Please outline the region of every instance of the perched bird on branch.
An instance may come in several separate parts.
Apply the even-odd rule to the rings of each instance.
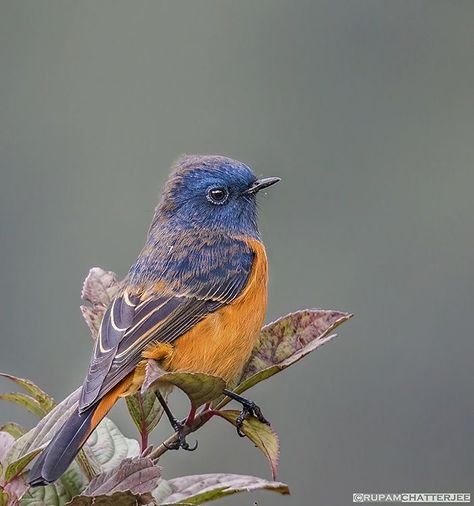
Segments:
[[[29,483],[33,486],[45,485],[58,479],[71,463],[94,429],[119,398],[138,392],[144,380],[146,359],[155,359],[166,371],[199,372],[221,377],[230,385],[238,378],[256,343],[266,313],[268,272],[266,255],[257,226],[257,192],[280,181],[275,177],[258,179],[246,164],[221,156],[186,156],[178,160],[164,188],[161,200],[156,208],[144,247],[130,269],[121,289],[104,315],[77,409],[56,434],[35,463],[29,475]],[[191,450],[183,433],[185,423],[192,424],[194,413],[192,409],[185,422],[176,421],[161,395],[156,393],[178,435],[176,447]],[[225,394],[241,403],[243,408],[237,422],[238,430],[246,416],[253,415],[266,422],[257,405],[226,389]]]

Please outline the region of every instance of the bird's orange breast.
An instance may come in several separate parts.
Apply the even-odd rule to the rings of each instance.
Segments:
[[[212,313],[176,341],[172,352],[163,361],[163,368],[172,371],[201,372],[222,377],[229,383],[238,378],[255,345],[265,318],[267,299],[268,270],[266,253],[263,244],[256,240],[246,240],[247,244],[251,247],[255,254],[253,265],[247,284],[240,295],[231,303]]]

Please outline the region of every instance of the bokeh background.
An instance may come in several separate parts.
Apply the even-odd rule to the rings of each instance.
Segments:
[[[338,339],[251,393],[281,434],[281,479],[291,484],[291,498],[265,493],[237,496],[221,502],[228,505],[351,505],[353,492],[470,491],[474,466],[473,423],[473,362],[474,66],[473,1],[362,0],[291,1],[267,0],[133,1],[0,0],[0,295],[1,333],[0,370],[31,378],[60,400],[82,382],[92,346],[79,311],[81,283],[90,266],[100,265],[123,275],[141,247],[159,191],[173,160],[181,153],[221,153],[248,162],[258,174],[282,176],[284,182],[262,198],[261,227],[269,252],[271,279],[268,321],[298,308],[319,307],[353,311],[356,318],[342,327]],[[263,457],[247,442],[239,439],[230,427],[217,420],[199,433],[200,451],[168,453],[163,463],[167,476],[218,471],[270,475]],[[13,418],[29,425],[34,422],[19,409],[1,404],[0,423]],[[122,405],[111,414],[127,435],[135,434]],[[173,406],[184,415],[186,401],[178,395]],[[152,437],[156,442],[170,432],[164,424]]]

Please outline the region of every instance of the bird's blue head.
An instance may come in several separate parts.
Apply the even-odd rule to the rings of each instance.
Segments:
[[[181,229],[199,229],[214,230],[258,238],[256,193],[260,190],[278,182],[279,178],[270,178],[258,179],[249,167],[238,161],[221,156],[211,156],[191,155],[179,159],[176,163],[165,187],[160,203],[157,208],[154,222],[165,222],[167,227]]]

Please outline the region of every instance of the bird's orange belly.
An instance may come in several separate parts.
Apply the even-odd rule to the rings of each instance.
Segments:
[[[255,345],[265,317],[266,301],[266,288],[262,294],[256,293],[247,293],[245,297],[209,315],[189,332],[178,339],[175,344],[172,354],[163,364],[167,370],[176,371],[201,372],[218,376],[230,383],[239,376]]]
[[[159,343],[154,347],[143,354],[144,358],[153,358],[160,361],[163,368],[169,371],[200,372],[221,377],[231,385],[233,381],[237,380],[251,353],[257,341],[265,317],[267,302],[267,260],[264,246],[258,241],[249,239],[248,243],[256,253],[252,271],[247,285],[237,299],[233,302],[208,315],[188,332],[177,339],[173,345]]]
[[[246,241],[255,253],[253,268],[248,283],[239,297],[232,303],[209,315],[191,330],[176,341],[173,351],[162,363],[166,369],[174,371],[201,372],[218,376],[224,378],[230,386],[233,381],[237,380],[257,341],[265,317],[267,302],[267,283],[268,277],[266,252],[261,242],[254,240]]]

